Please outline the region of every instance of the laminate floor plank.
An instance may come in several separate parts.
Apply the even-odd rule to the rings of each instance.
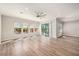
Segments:
[[[79,38],[75,37],[73,37],[66,36],[56,39],[51,38],[53,39],[47,39],[40,37],[42,38],[38,37],[33,37],[30,39],[28,39],[26,38],[15,41],[12,42],[12,40],[10,43],[4,44],[0,44],[0,56],[79,56]]]

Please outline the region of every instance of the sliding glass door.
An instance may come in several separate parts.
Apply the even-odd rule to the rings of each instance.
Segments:
[[[45,37],[49,37],[49,24],[47,23],[43,24],[41,24],[41,29],[42,35],[47,36]]]

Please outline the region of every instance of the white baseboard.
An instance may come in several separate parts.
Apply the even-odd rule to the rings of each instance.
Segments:
[[[75,37],[79,37],[79,36],[71,35],[62,34],[64,35],[62,36],[68,36]]]

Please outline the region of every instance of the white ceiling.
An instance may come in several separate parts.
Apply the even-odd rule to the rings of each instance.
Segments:
[[[61,18],[62,21],[67,22],[68,21],[79,20],[79,4],[77,3],[0,3],[0,13],[4,15],[10,16],[17,17],[21,18],[26,19],[37,21],[51,20],[54,18]],[[36,18],[33,14],[32,16],[32,11],[35,10],[39,10],[37,9],[45,10],[47,12],[47,16],[45,18],[41,19]],[[20,12],[23,12],[23,14],[20,14]]]

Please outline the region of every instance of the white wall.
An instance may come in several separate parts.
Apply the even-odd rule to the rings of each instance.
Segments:
[[[0,15],[0,44],[1,42],[1,13]]]
[[[62,34],[69,36],[74,36],[79,37],[79,21],[71,21],[73,22],[68,22],[64,23],[63,30],[64,33]]]
[[[15,34],[14,31],[14,23],[18,22],[19,23],[24,23],[32,25],[37,24],[39,24],[39,22],[32,21],[28,20],[21,19],[13,17],[6,16],[2,16],[2,40],[12,39],[21,37],[25,35],[28,35],[26,34],[21,33],[23,34]]]
[[[62,31],[63,26],[63,22],[58,19],[57,21],[56,19],[56,33],[57,37],[58,37],[62,36],[63,32]]]

